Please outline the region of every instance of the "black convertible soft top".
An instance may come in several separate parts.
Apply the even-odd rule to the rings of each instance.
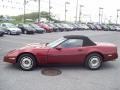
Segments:
[[[92,46],[97,45],[86,36],[80,35],[66,35],[68,36],[64,36],[64,38],[71,39],[82,39],[83,41],[83,46]]]

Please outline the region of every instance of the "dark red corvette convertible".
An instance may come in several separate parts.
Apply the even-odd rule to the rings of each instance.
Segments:
[[[69,35],[61,38],[48,44],[42,44],[44,45],[36,44],[30,44],[26,46],[19,49],[10,51],[4,58],[4,61],[7,62],[15,64],[18,64],[19,67],[24,70],[31,70],[37,66],[37,65],[53,64],[85,64],[86,67],[90,69],[95,70],[100,68],[103,62],[107,61],[111,61],[116,59],[118,56],[117,52],[117,48],[115,45],[107,43],[98,43],[91,41],[88,37],[79,35]]]

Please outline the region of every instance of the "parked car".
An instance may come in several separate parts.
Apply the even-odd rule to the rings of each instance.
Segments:
[[[34,34],[35,33],[35,29],[30,26],[28,25],[30,24],[20,24],[16,25],[19,26],[17,27],[21,29],[23,34]]]
[[[61,24],[64,28],[65,31],[72,31],[73,29],[73,27],[72,27],[66,23],[61,23]]]
[[[107,31],[111,30],[110,29],[107,25],[103,24],[100,24],[100,25],[102,29],[102,30]]]
[[[78,30],[83,30],[81,27],[80,23],[75,23],[75,24],[78,28]]]
[[[34,23],[36,24],[40,27],[46,30],[46,32],[51,33],[49,32],[53,32],[53,28],[48,25],[44,23],[38,22],[40,23]]]
[[[120,26],[118,25],[115,26],[116,30],[116,31],[120,31]]]
[[[20,29],[13,24],[11,23],[2,23],[1,26],[5,31],[5,33],[11,35],[12,34],[16,34],[20,35],[21,33],[21,29]]]
[[[51,27],[54,32],[59,32],[59,28],[55,25],[53,24],[55,23],[45,23],[50,27]]]
[[[4,32],[5,33],[2,27],[0,27],[0,36],[4,36]]]
[[[96,26],[95,28],[94,24],[87,24],[88,27],[92,30],[96,30]]]
[[[46,31],[44,29],[39,27],[38,25],[34,24],[28,24],[33,28],[34,28],[36,33],[44,33]]]
[[[80,30],[80,26],[75,23],[71,23],[72,27],[73,25],[73,30],[78,30],[76,31]]]
[[[116,31],[116,27],[113,25],[108,25],[109,29],[109,31]]]
[[[9,52],[4,56],[4,61],[7,62],[15,64],[17,64],[21,69],[26,70],[31,70],[36,67],[36,65],[56,64],[85,64],[86,67],[90,69],[95,70],[100,68],[103,62],[109,61],[113,61],[117,58],[118,58],[117,48],[116,45],[108,43],[100,43],[94,42],[87,37],[86,36],[76,35],[68,35],[50,43],[41,45],[42,44],[29,44],[24,47],[20,48],[21,49],[16,49]]]
[[[102,30],[102,26],[101,28],[100,24],[94,24],[97,30]]]
[[[62,23],[54,23],[58,28],[60,32],[66,31],[65,30],[65,28],[60,24]]]
[[[89,30],[89,27],[85,24],[80,24],[81,31],[82,30]]]
[[[71,23],[66,23],[71,27],[72,31],[78,30],[78,28],[75,24]]]

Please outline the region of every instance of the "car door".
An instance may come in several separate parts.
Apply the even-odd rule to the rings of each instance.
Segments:
[[[48,58],[47,63],[52,63],[57,64],[55,63],[68,64],[81,63],[81,62],[83,59],[84,52],[84,48],[82,48],[83,42],[83,40],[77,39],[70,39],[66,41],[56,47],[49,50],[48,54]]]
[[[22,31],[22,33],[24,33],[24,29],[22,24],[18,24],[18,29],[19,27]]]
[[[2,27],[5,31],[6,34],[8,31],[6,24],[1,24]]]

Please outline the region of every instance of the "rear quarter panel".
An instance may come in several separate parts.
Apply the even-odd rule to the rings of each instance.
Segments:
[[[85,48],[87,52],[86,52],[88,56],[90,53],[95,53],[93,52],[101,54],[103,57],[104,62],[105,61],[116,60],[114,59],[118,58],[117,47],[115,46],[108,46],[102,45],[104,46],[100,45],[95,45],[97,46],[93,46],[85,47]]]

